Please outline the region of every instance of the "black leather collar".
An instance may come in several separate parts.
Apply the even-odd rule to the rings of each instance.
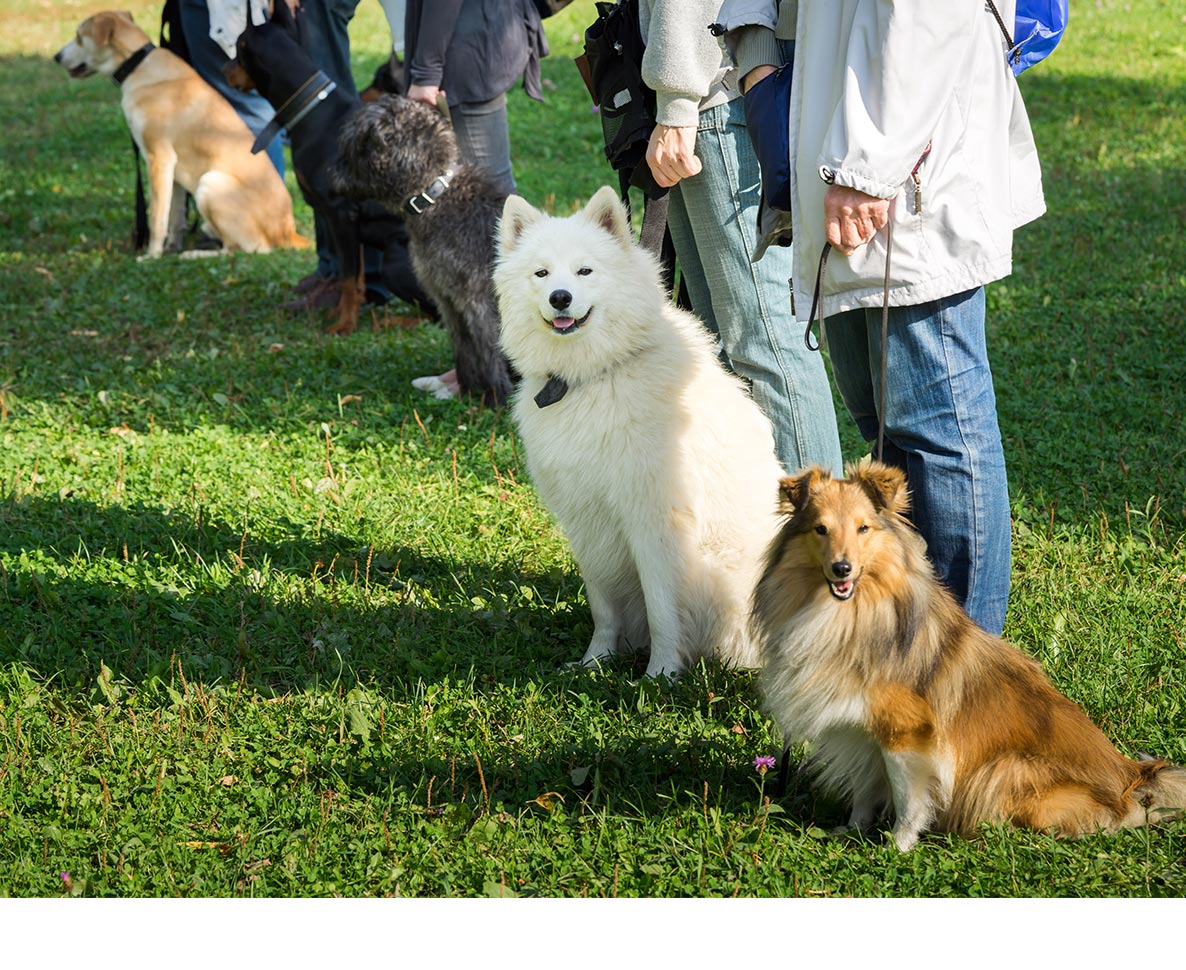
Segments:
[[[448,188],[455,171],[451,169],[434,179],[427,189],[405,201],[402,206],[402,210],[408,215],[419,215],[435,204]]]
[[[276,110],[274,116],[256,138],[252,147],[252,153],[256,154],[265,149],[282,129],[292,129],[315,108],[322,103],[329,94],[336,89],[336,83],[319,70],[312,75]]]
[[[113,82],[119,87],[156,47],[150,40],[126,59],[115,71],[112,76]]]
[[[563,378],[553,375],[549,375],[548,380],[540,391],[533,398],[539,408],[545,408],[560,401],[568,391],[569,385]]]

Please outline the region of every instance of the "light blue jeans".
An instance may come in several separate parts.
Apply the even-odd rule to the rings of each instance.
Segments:
[[[790,249],[771,247],[758,263],[751,262],[757,239],[757,217],[760,195],[760,171],[746,128],[741,98],[700,113],[696,149],[703,171],[680,181],[672,191],[667,216],[680,267],[696,314],[721,338],[723,349],[734,371],[751,385],[753,398],[773,424],[777,454],[784,467],[791,472],[813,463],[840,474],[842,463],[834,405],[822,357],[806,348],[791,310],[788,281],[792,273]]]
[[[1008,601],[1011,563],[1011,520],[1005,463],[985,339],[985,302],[983,287],[930,303],[889,309],[885,434],[883,461],[905,470],[911,492],[912,520],[926,541],[935,570],[975,622],[992,634],[1002,633]],[[828,316],[825,329],[834,377],[846,406],[866,441],[877,441],[881,362],[881,307],[855,310]]]
[[[223,67],[230,61],[221,47],[209,36],[210,26],[209,11],[205,0],[182,0],[179,6],[180,20],[194,70],[211,86],[226,98],[254,135],[258,135],[274,117],[274,108],[257,92],[241,92],[230,86],[223,74]],[[283,180],[285,168],[282,142],[278,135],[265,150]]]

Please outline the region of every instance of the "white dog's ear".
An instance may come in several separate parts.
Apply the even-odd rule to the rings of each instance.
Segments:
[[[627,213],[618,196],[617,192],[609,186],[604,186],[594,194],[584,209],[584,214],[611,234],[624,246],[629,247],[634,244]]]
[[[522,232],[541,217],[542,213],[521,197],[513,194],[507,197],[499,224],[499,247],[501,252],[508,253],[514,248]]]

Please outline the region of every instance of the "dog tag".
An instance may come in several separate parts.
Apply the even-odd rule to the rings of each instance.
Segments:
[[[564,379],[551,374],[542,389],[535,395],[534,400],[539,408],[544,408],[556,403],[564,397],[568,390],[568,384]]]

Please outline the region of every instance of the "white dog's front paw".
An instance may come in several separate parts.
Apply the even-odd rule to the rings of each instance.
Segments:
[[[655,680],[662,679],[673,681],[677,679],[683,671],[683,665],[677,662],[657,662],[653,659],[648,665],[645,676],[649,679]]]

